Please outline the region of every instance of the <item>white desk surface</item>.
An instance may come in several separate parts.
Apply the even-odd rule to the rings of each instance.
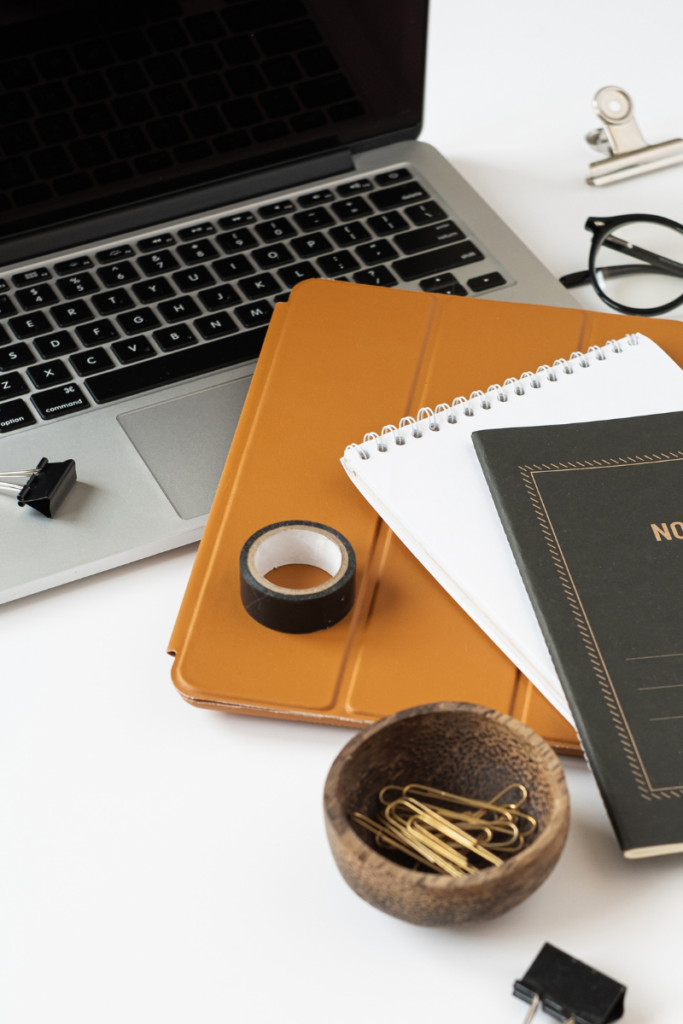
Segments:
[[[363,903],[341,880],[326,845],[320,795],[330,763],[352,734],[342,729],[230,716],[188,707],[174,691],[165,647],[196,550],[187,548],[6,606],[0,610],[2,680],[0,822],[0,941],[4,980],[0,990],[0,1015],[7,1024],[118,1024],[122,1022],[292,1024],[405,1022],[430,1019],[521,1024],[526,1009],[510,992],[546,940],[628,984],[625,1020],[633,1024],[679,1024],[683,859],[678,856],[630,864],[621,858],[591,775],[581,761],[565,761],[573,805],[569,843],[553,876],[530,900],[500,920],[466,929],[424,929],[398,922]],[[596,122],[590,103],[596,88],[615,83],[631,91],[644,137],[655,143],[683,134],[681,42],[683,9],[669,0],[576,0],[568,5],[539,0],[490,0],[485,4],[434,0],[424,139],[437,145],[556,275],[586,267],[589,238],[582,226],[587,215],[652,212],[683,220],[683,166],[599,190],[583,184],[591,154],[582,137]]]

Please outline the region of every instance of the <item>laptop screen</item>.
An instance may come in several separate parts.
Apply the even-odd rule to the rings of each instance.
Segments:
[[[101,211],[344,148],[363,149],[380,136],[416,137],[421,117],[428,0],[113,0],[4,0],[0,5],[0,238],[10,236]]]

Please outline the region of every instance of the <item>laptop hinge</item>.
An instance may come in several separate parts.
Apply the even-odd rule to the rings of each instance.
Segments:
[[[273,169],[256,172],[239,179],[204,186],[160,199],[137,204],[22,236],[0,243],[0,265],[34,259],[46,254],[89,244],[101,239],[125,234],[174,219],[252,199],[253,197],[296,187],[311,181],[354,170],[354,163],[350,149],[322,155]]]

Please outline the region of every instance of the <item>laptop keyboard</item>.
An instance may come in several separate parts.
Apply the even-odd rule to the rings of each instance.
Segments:
[[[470,270],[454,273],[486,257],[404,167],[261,206],[180,224],[156,234],[142,233],[114,245],[60,258],[0,278],[0,434],[66,416],[256,358],[276,303],[285,300],[296,283],[311,278],[330,278],[389,288],[415,282],[424,290],[457,295],[478,294],[508,283],[498,271],[469,276]]]

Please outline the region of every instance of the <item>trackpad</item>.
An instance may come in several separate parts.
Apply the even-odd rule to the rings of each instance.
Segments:
[[[118,416],[118,421],[181,519],[191,519],[208,513],[215,493],[251,380],[250,376]]]

